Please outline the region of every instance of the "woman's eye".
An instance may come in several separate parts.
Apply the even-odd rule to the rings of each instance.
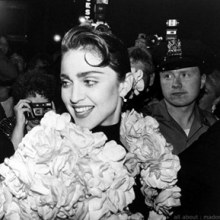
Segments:
[[[86,85],[86,86],[90,87],[94,86],[97,82],[98,81],[90,80],[84,80],[84,82]]]
[[[63,88],[67,88],[68,87],[70,83],[67,81],[62,81],[61,79],[61,85]]]

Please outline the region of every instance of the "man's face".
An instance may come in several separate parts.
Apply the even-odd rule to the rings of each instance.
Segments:
[[[183,107],[188,106],[195,102],[199,94],[200,90],[204,85],[205,81],[205,75],[200,76],[200,71],[198,67],[187,67],[189,68],[184,68],[175,70],[165,71],[160,73],[160,82],[162,91],[165,101],[169,103],[171,105],[177,107]]]

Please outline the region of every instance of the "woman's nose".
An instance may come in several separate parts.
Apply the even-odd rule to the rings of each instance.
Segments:
[[[74,85],[72,89],[71,100],[71,102],[76,103],[77,103],[82,100],[83,100],[85,96],[85,92],[82,87],[78,85]]]

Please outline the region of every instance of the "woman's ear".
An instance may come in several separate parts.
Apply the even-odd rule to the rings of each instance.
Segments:
[[[124,81],[122,82],[120,82],[119,91],[119,93],[120,97],[124,98],[131,90],[133,85],[134,79],[133,75],[130,71],[129,73],[127,73]]]

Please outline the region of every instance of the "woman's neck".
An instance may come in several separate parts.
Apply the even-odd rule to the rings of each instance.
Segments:
[[[92,132],[102,132],[107,136],[108,140],[108,141],[113,140],[117,142],[119,145],[120,143],[120,122],[117,123],[117,124],[106,126],[102,126],[100,125],[92,129]]]

